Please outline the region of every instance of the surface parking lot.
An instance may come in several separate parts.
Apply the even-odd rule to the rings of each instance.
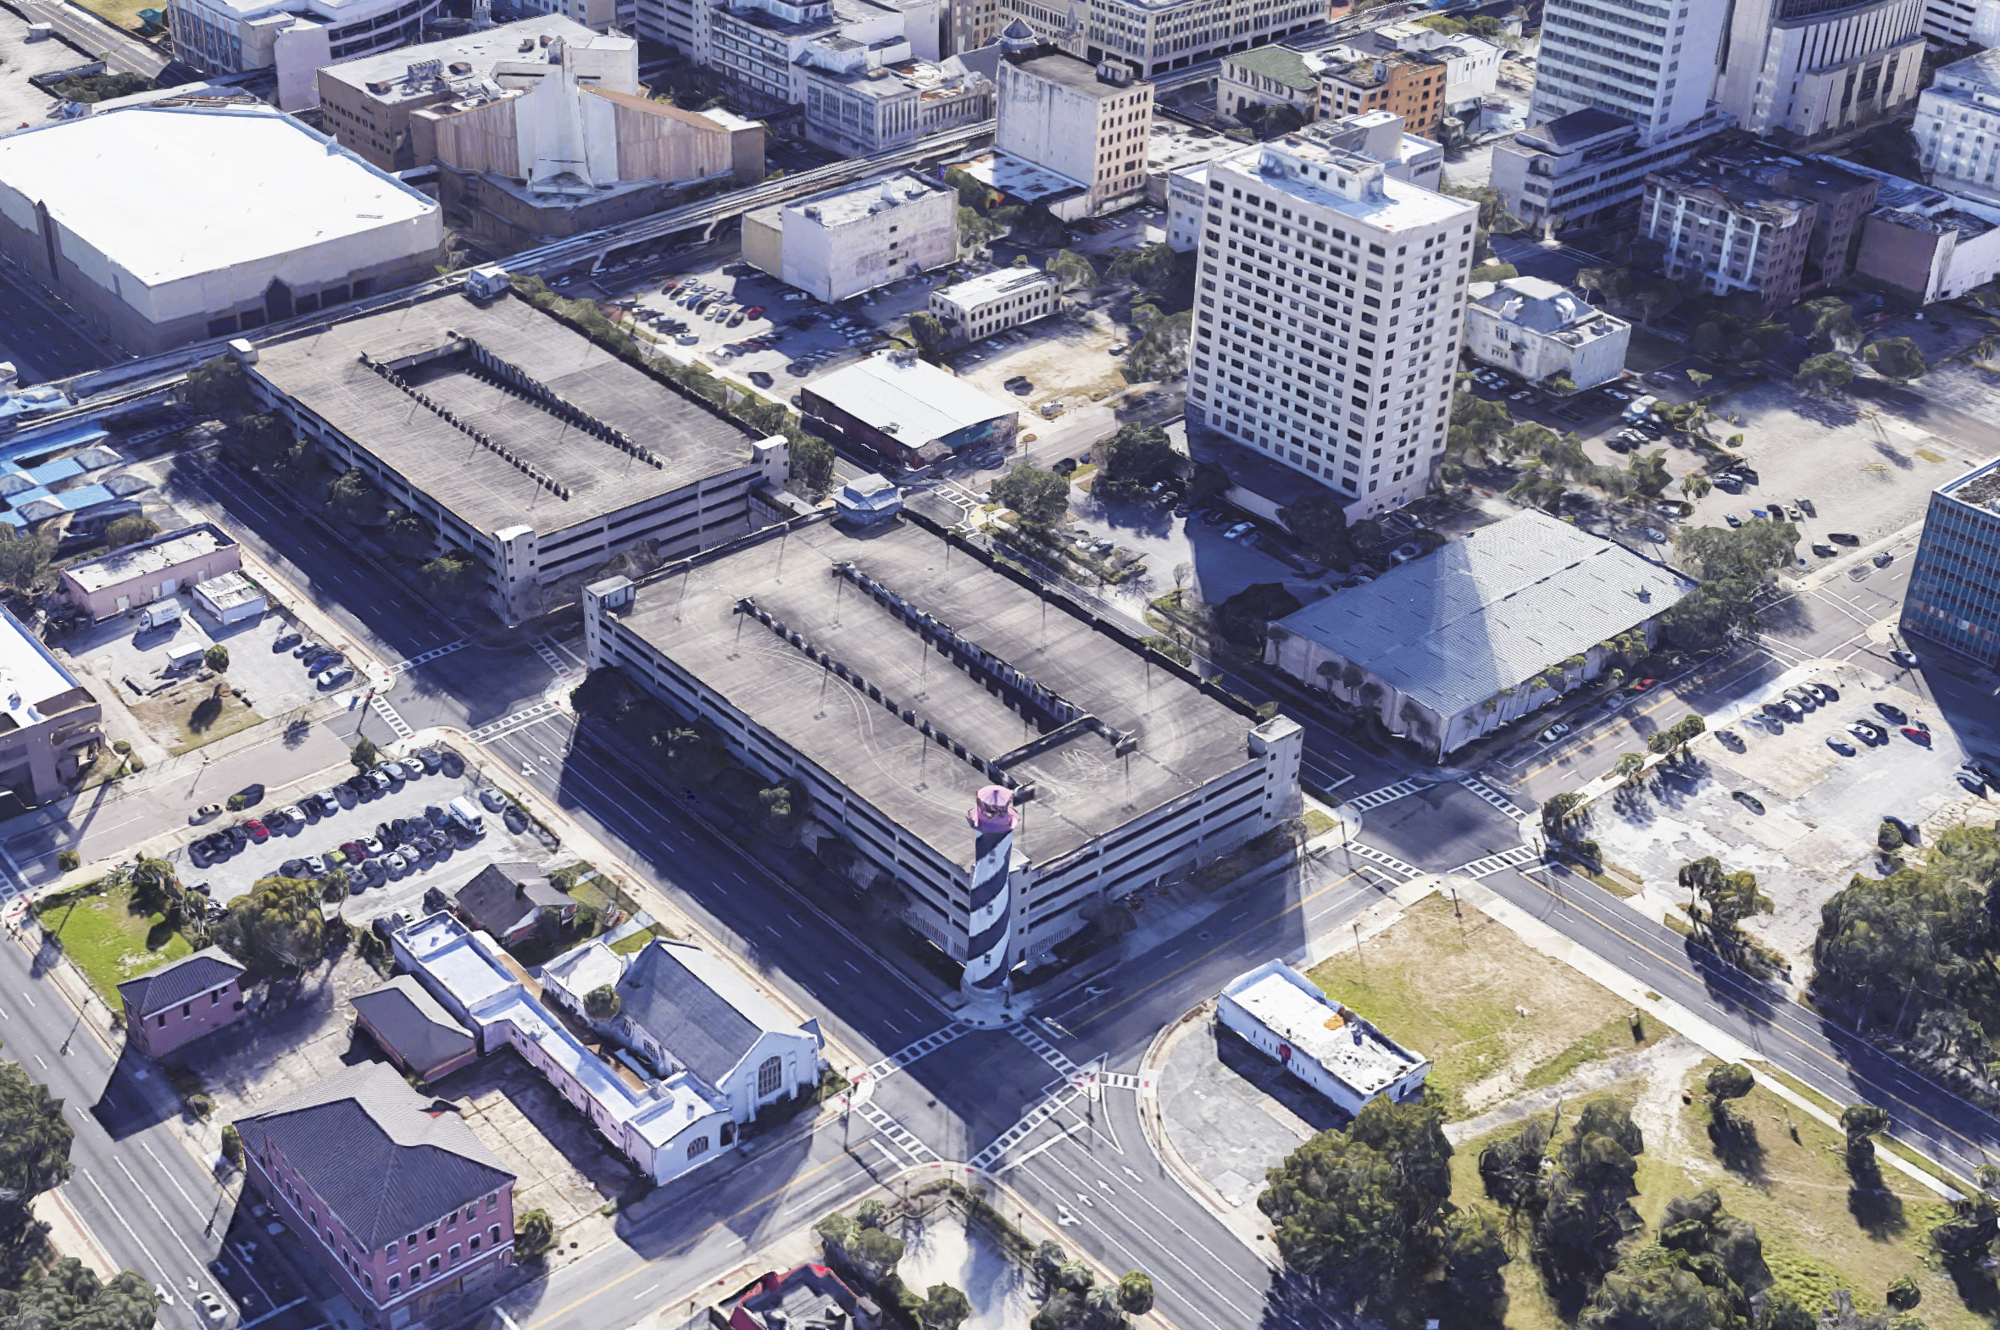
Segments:
[[[1795,669],[1709,719],[1710,732],[1692,744],[1684,767],[1621,790],[1592,806],[1586,833],[1597,840],[1608,861],[1639,876],[1665,902],[1673,901],[1679,867],[1692,860],[1714,854],[1728,871],[1752,871],[1775,911],[1748,921],[1748,930],[1792,958],[1794,978],[1806,976],[1821,905],[1856,873],[1879,875],[1876,832],[1885,814],[1919,826],[1925,844],[1940,830],[1975,814],[1991,818],[1995,793],[1968,789],[1953,774],[1970,753],[1926,700],[1857,665]],[[1826,683],[1838,694],[1793,722],[1754,723],[1745,717],[1807,681]],[[1847,728],[1862,720],[1881,726],[1887,735],[1870,743]],[[1913,740],[1900,732],[1902,725],[1930,727],[1927,740]],[[1910,719],[1899,723],[1875,710],[1878,703],[1899,709]],[[1737,791],[1756,801],[1761,812],[1733,797]]]
[[[355,774],[352,767],[333,768],[321,774],[323,782],[286,805],[269,798],[242,814],[224,814],[213,824],[217,829],[254,818],[261,821],[280,808],[299,810],[261,844],[254,841],[204,866],[199,854],[186,845],[171,855],[185,881],[208,883],[212,899],[222,903],[247,892],[256,881],[291,869],[297,877],[308,874],[292,861],[331,854],[343,844],[376,835],[383,824],[426,815],[426,809],[445,810],[454,798],[468,798],[481,808],[484,834],[476,836],[451,830],[447,846],[401,870],[347,866],[351,886],[362,885],[343,910],[347,917],[361,923],[400,909],[418,917],[424,892],[436,886],[448,894],[493,862],[538,862],[552,852],[527,825],[518,833],[508,830],[506,813],[481,802],[482,791],[494,800],[493,791],[450,750],[443,749],[439,771],[392,783],[389,791],[365,800],[341,785]],[[306,794],[334,790],[338,810],[330,815],[309,804]]]

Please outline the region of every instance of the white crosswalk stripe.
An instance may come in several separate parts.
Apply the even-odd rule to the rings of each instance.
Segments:
[[[1356,841],[1349,841],[1342,847],[1345,851],[1398,874],[1407,879],[1414,879],[1422,875],[1421,870],[1387,853]]]
[[[1356,812],[1364,812],[1387,804],[1429,788],[1427,783],[1411,780],[1407,780],[1364,793],[1346,801],[1346,806]]]
[[[429,650],[418,655],[398,662],[388,668],[392,675],[404,673],[415,667],[456,651],[471,644],[467,639],[460,640]]]
[[[556,702],[544,701],[528,707],[469,732],[468,738],[475,742],[484,743],[555,713],[560,709]]]
[[[1066,1078],[1072,1076],[1078,1071],[1077,1065],[1049,1041],[1022,1024],[1017,1024],[1011,1028],[1011,1034]]]
[[[900,1050],[870,1065],[865,1074],[878,1081],[909,1065],[972,1031],[975,1027],[965,1022],[954,1022],[940,1030],[910,1043]]]
[[[387,722],[398,739],[407,739],[415,732],[379,692],[369,700],[371,708]]]
[[[1523,868],[1532,863],[1538,864],[1543,856],[1533,847],[1523,845],[1497,854],[1472,861],[1453,871],[1455,875],[1471,878],[1479,878],[1513,868]]]
[[[1521,808],[1496,790],[1474,776],[1466,776],[1459,781],[1462,786],[1509,817],[1518,820],[1527,816],[1526,810]]]
[[[941,480],[932,480],[920,486],[955,506],[969,516],[981,506],[981,501],[974,497],[952,482]]]
[[[853,1105],[852,1111],[860,1115],[882,1135],[918,1163],[939,1163],[939,1156],[895,1117],[871,1102],[864,1102]]]
[[[559,677],[567,676],[572,670],[568,662],[557,654],[553,646],[547,639],[538,637],[531,639],[531,646],[553,673]]]
[[[1098,1075],[1098,1082],[1108,1088],[1127,1089],[1137,1091],[1141,1086],[1140,1076],[1129,1073],[1114,1073],[1106,1072]]]
[[[970,1167],[976,1170],[987,1170],[1006,1153],[1082,1092],[1075,1083],[1066,1083],[1025,1113],[1018,1121],[971,1160]]]

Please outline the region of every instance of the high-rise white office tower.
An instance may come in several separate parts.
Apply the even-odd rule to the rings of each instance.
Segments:
[[[1720,42],[1729,22],[1730,0],[1547,0],[1535,84],[1527,120],[1537,126],[1585,108],[1603,110],[1633,123],[1645,143],[1705,116],[1714,83]]]
[[[1787,147],[1800,147],[1851,131],[1856,126],[1897,114],[1915,101],[1921,88],[1925,11],[1923,0],[1737,0],[1716,83],[1716,101],[1744,128]]]
[[[1444,442],[1472,256],[1476,205],[1391,178],[1377,158],[1293,135],[1211,163],[1201,235],[1188,399],[1209,427],[1327,486],[1347,501],[1350,520],[1375,515],[1423,495]]]

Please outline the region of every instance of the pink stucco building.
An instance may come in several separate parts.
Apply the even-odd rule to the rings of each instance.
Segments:
[[[505,1170],[448,1103],[418,1094],[391,1065],[370,1062],[348,1068],[256,1114],[237,1120],[250,1181],[267,1199],[314,1260],[336,1281],[368,1326],[391,1330],[423,1326],[435,1313],[440,1324],[464,1312],[456,1297],[489,1282],[514,1259],[513,1175]]]
[[[212,524],[202,523],[160,534],[95,559],[66,568],[61,573],[62,597],[100,621],[174,595],[196,584],[241,569],[241,549],[237,542]]]
[[[150,1058],[157,1058],[215,1029],[239,1019],[246,1009],[240,980],[246,968],[217,947],[209,947],[118,986],[125,1014],[128,1043]]]

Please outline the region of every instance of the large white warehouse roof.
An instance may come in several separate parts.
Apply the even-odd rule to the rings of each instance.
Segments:
[[[38,201],[65,227],[138,279],[153,286],[413,221],[436,211],[438,204],[275,109],[259,106],[199,107],[143,106],[37,128],[0,139],[0,207],[14,224],[33,236],[41,230],[31,210]]]

